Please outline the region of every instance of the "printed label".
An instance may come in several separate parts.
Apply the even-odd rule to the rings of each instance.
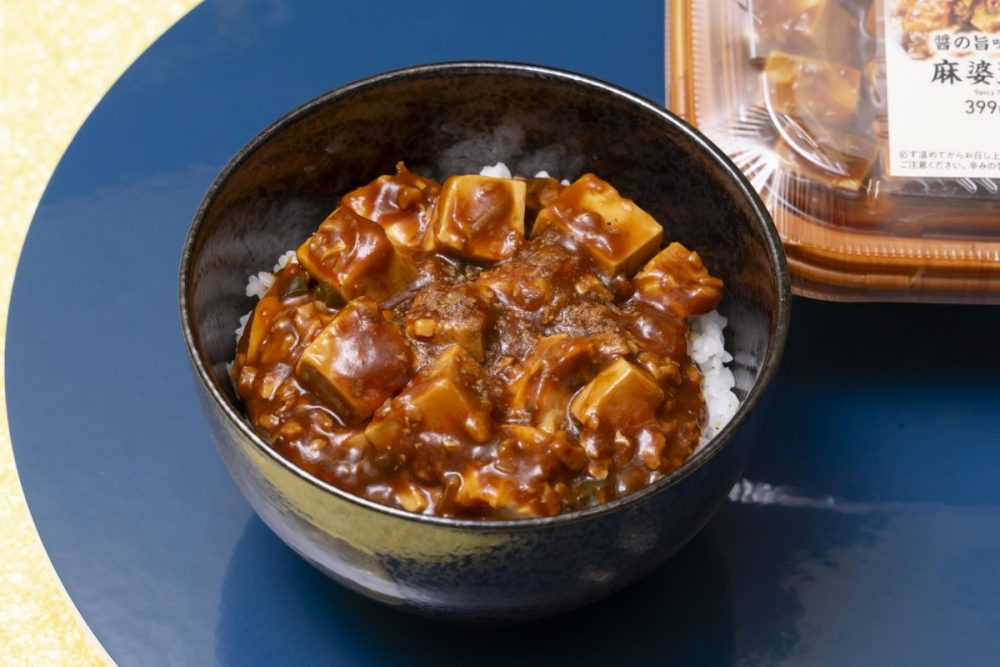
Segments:
[[[890,175],[899,177],[1000,178],[1000,0],[883,0],[885,15],[885,45]]]

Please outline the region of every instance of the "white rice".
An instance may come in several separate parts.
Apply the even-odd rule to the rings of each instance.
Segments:
[[[255,297],[258,301],[263,297],[274,283],[276,273],[285,268],[289,262],[296,259],[296,250],[288,250],[277,258],[271,272],[263,271],[250,275],[245,288],[246,297]],[[240,317],[238,327],[235,331],[237,346],[242,335],[247,322],[251,316],[252,311]]]
[[[296,258],[296,250],[288,250],[279,257],[272,270],[276,273],[286,267],[290,261]]]
[[[245,327],[252,313],[252,311],[242,315],[239,319],[239,325],[235,332],[236,339],[238,346],[239,341],[242,337]]]
[[[703,446],[718,434],[734,416],[739,406],[739,400],[734,392],[735,378],[728,365],[734,358],[725,348],[724,330],[728,320],[714,309],[711,313],[689,318],[688,353],[703,375],[701,387],[708,413],[708,419],[703,431],[699,447]],[[271,272],[262,271],[249,276],[245,292],[248,297],[262,298],[275,281],[274,275],[295,259],[295,250],[290,250],[279,256]],[[500,178],[512,178],[511,172],[504,163],[499,162],[495,165],[484,166],[479,175]],[[238,344],[251,313],[241,316],[235,333]],[[545,170],[536,173],[535,178],[552,178]],[[568,185],[569,181],[563,180],[562,185]]]
[[[246,297],[255,297],[259,300],[263,297],[273,284],[275,279],[274,274],[285,268],[289,261],[296,257],[295,250],[289,250],[281,255],[273,267],[271,272],[262,271],[249,277],[245,290]]]
[[[495,178],[504,178],[508,179],[512,178],[512,174],[504,162],[498,162],[497,164],[484,166],[480,171],[480,175],[483,176]]]
[[[688,351],[691,358],[699,368],[703,377],[701,387],[708,413],[708,419],[702,433],[701,447],[708,442],[725,427],[735,414],[739,406],[739,399],[733,391],[735,380],[733,373],[727,366],[734,358],[725,348],[725,341],[723,331],[727,324],[727,319],[715,310],[707,314],[690,318],[689,322]]]
[[[513,178],[512,174],[506,164],[502,162],[498,162],[497,164],[484,166],[478,175],[495,178]],[[534,178],[554,178],[546,170],[541,170],[534,175]],[[566,187],[572,183],[567,179],[563,179],[560,183]]]
[[[254,297],[259,300],[263,297],[273,284],[275,279],[274,274],[270,272],[261,271],[259,273],[249,276],[245,291],[246,296],[250,297]]]

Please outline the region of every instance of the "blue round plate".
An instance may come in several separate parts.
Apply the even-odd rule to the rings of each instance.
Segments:
[[[574,1],[299,3],[217,0],[203,4],[158,41],[121,79],[88,120],[55,173],[29,233],[16,279],[7,338],[7,394],[15,456],[32,513],[49,554],[70,595],[101,642],[121,664],[447,664],[460,661],[484,665],[573,664],[990,664],[1000,655],[1000,382],[998,307],[851,305],[797,301],[790,344],[774,392],[773,407],[743,481],[705,532],[660,571],[607,601],[560,618],[494,630],[455,629],[402,615],[332,585],[279,542],[247,507],[217,458],[196,399],[177,320],[176,287],[179,253],[190,219],[210,181],[231,154],[271,120],[311,97],[356,78],[399,66],[453,59],[500,59],[539,62],[596,75],[655,99],[663,99],[663,2],[628,3]]]

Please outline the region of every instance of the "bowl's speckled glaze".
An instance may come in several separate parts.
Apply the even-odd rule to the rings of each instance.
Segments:
[[[611,85],[571,73],[534,66],[502,63],[447,63],[392,72],[351,84],[308,102],[263,131],[231,160],[209,191],[195,217],[183,254],[180,278],[181,319],[200,394],[219,451],[242,492],[262,519],[291,547],[329,576],[368,596],[402,608],[436,616],[482,621],[523,619],[566,610],[608,594],[664,562],[702,527],[726,496],[743,467],[752,439],[754,414],[774,374],[787,336],[790,306],[787,269],[777,233],[761,202],[733,164],[701,135],[657,105]],[[728,427],[681,468],[638,493],[595,508],[550,518],[495,522],[467,521],[414,515],[355,497],[313,478],[275,454],[246,421],[224,371],[235,350],[233,333],[239,317],[254,306],[243,290],[248,274],[269,268],[280,253],[299,244],[335,206],[341,193],[391,170],[397,160],[430,177],[477,172],[482,165],[503,161],[517,174],[531,174],[544,169],[561,179],[594,170],[663,223],[667,236],[699,251],[711,271],[727,283],[721,311],[731,320],[726,334],[742,406]]]

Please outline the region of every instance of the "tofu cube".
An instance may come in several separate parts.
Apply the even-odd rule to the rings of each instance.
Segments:
[[[491,407],[486,371],[461,347],[454,345],[449,347],[431,364],[419,373],[405,389],[379,409],[364,432],[371,443],[381,451],[406,450],[406,444],[422,434],[439,441],[486,443],[492,436]]]
[[[863,85],[865,88],[865,92],[875,110],[884,113],[887,107],[885,97],[887,74],[887,66],[885,61],[881,59],[872,59],[865,64]]]
[[[570,470],[578,473],[587,466],[587,455],[574,436],[566,431],[549,432],[530,426],[509,423],[503,425],[499,434],[496,467],[505,471],[521,470],[532,467],[543,471],[551,466],[557,461]]]
[[[526,225],[531,225],[537,217],[538,213],[556,199],[565,186],[555,179],[547,177],[522,178],[526,185],[526,194],[525,215]]]
[[[776,112],[786,114],[803,122],[809,131],[823,127],[847,125],[854,119],[859,101],[861,81],[861,73],[859,69],[836,63],[775,51],[770,54],[765,65],[765,106]]]
[[[435,199],[440,192],[440,185],[434,181],[411,172],[401,162],[396,165],[396,174],[379,176],[371,183],[348,193],[341,198],[341,205],[352,209],[359,215],[377,223],[384,228],[389,239],[396,245],[412,251],[420,250],[431,216]]]
[[[963,21],[969,19],[967,10],[962,7],[966,2],[959,3],[954,1],[940,0],[906,0],[900,2],[894,13],[900,18],[902,30],[906,33],[922,33],[928,38],[931,32],[941,30],[954,30],[958,28],[955,19],[957,13]],[[975,23],[975,11],[971,20]]]
[[[753,6],[754,18],[758,33],[780,43],[785,43],[794,38],[798,31],[811,29],[815,23],[827,0],[755,0]]]
[[[654,421],[657,409],[664,399],[664,392],[647,372],[623,358],[618,358],[604,369],[579,393],[570,406],[571,413],[585,428],[593,430],[603,429],[617,430],[637,427]]]
[[[325,286],[336,303],[345,303],[360,296],[369,297],[380,303],[407,285],[416,275],[416,268],[411,258],[396,248],[388,238],[384,229],[376,223],[360,216],[350,208],[341,206],[331,214],[296,252],[299,261],[313,277]]]
[[[866,137],[851,134],[828,131],[814,135],[813,146],[808,148],[808,154],[803,154],[804,150],[792,146],[783,140],[777,142],[774,150],[784,169],[803,179],[807,179],[834,189],[852,193],[856,193],[862,190],[879,152],[879,144]]]
[[[657,251],[663,238],[663,229],[659,223],[631,200],[621,196],[612,186],[593,174],[586,174],[562,191],[554,201],[540,212],[532,231],[532,238],[555,232],[586,252],[601,271],[608,275],[625,274],[631,275]]]
[[[464,283],[452,286],[432,285],[418,292],[414,298],[406,318],[406,333],[412,339],[441,345],[459,344],[478,361],[482,361],[485,353],[485,335],[493,316],[489,306],[472,284]]]
[[[874,1],[869,5],[865,13],[865,17],[862,25],[864,29],[870,36],[876,36],[878,28],[877,5]]]
[[[432,233],[427,237],[426,249],[440,251],[477,261],[497,261],[513,255],[523,243],[526,184],[522,181],[473,175],[463,175],[447,178],[438,199],[432,223]]]
[[[721,280],[710,275],[698,254],[675,242],[669,245],[652,259],[634,279],[633,283],[640,298],[665,311],[682,318],[710,312],[717,306],[722,296],[723,284]]]
[[[509,385],[510,409],[521,414],[542,430],[551,433],[565,428],[565,408],[570,398],[592,375],[595,358],[594,347],[589,338],[558,334],[541,338],[534,350],[523,363],[524,372]]]
[[[856,57],[860,51],[858,39],[858,20],[853,14],[844,8],[839,0],[755,0],[753,7],[757,35],[770,45],[808,52],[814,52],[823,59],[844,62]]]
[[[454,497],[454,501],[457,505],[465,507],[489,507],[496,509],[508,505],[512,499],[512,486],[509,481],[501,478],[495,474],[491,475],[480,469],[469,467],[461,473],[461,482]]]
[[[243,355],[242,363],[253,365],[258,362],[264,342],[271,330],[276,316],[282,311],[282,303],[278,297],[268,293],[258,302],[245,327],[238,345],[237,353]]]
[[[993,33],[1000,32],[1000,4],[993,0],[991,1],[985,1],[976,6],[970,22],[977,30],[988,33]]]
[[[299,381],[327,403],[347,423],[357,423],[371,416],[377,408],[406,384],[412,374],[413,354],[402,333],[396,325],[386,320],[376,301],[362,296],[348,303],[305,349],[296,366],[295,373]]]

